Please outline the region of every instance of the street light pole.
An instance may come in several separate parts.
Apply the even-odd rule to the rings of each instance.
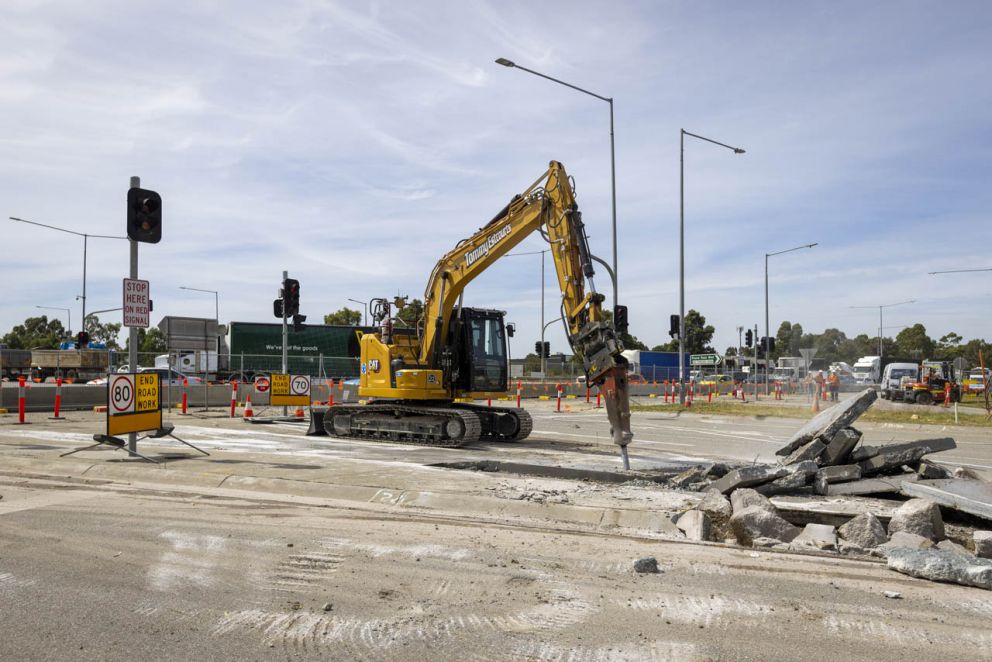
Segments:
[[[25,223],[83,237],[84,242],[82,295],[76,299],[82,299],[82,319],[86,319],[86,291],[87,269],[87,250],[88,238],[120,239],[124,241],[128,237],[103,235],[89,234],[50,225],[27,220],[12,216],[8,218],[13,221]]]
[[[769,381],[768,368],[770,356],[770,334],[769,311],[769,281],[768,258],[774,256],[799,250],[811,248],[817,246],[818,242],[804,245],[780,251],[765,254],[765,311],[766,335],[764,339],[765,351],[765,395],[769,396]]]
[[[883,309],[906,304],[915,303],[916,299],[912,299],[899,302],[888,304],[864,306],[848,306],[853,309],[868,309],[879,308],[879,354],[880,362],[883,357]]]
[[[347,298],[348,301],[358,303],[364,306],[363,326],[367,326],[368,308],[368,302],[365,302],[351,298]]]
[[[612,97],[606,97],[566,82],[519,65],[503,57],[495,59],[495,63],[510,68],[516,68],[575,90],[609,103],[610,115],[610,136],[611,170],[612,222],[612,267],[613,303],[615,307],[618,303],[617,235],[616,192],[615,148],[614,127],[614,101]]]
[[[680,245],[679,254],[680,258],[679,273],[679,402],[684,405],[685,399],[685,302],[684,215],[684,139],[686,135],[732,150],[736,155],[745,153],[744,149],[732,146],[680,129],[680,215],[679,238]]]
[[[215,294],[215,333],[217,333],[216,340],[216,359],[218,366],[220,362],[221,342],[221,337],[219,333],[219,292],[214,290],[197,288],[184,286],[180,286],[179,289],[184,290]],[[210,361],[209,356],[205,362],[204,370],[205,376],[209,371]]]
[[[51,309],[63,311],[67,312],[67,322],[68,326],[67,330],[67,334],[71,337],[71,308],[66,308],[47,306],[36,305],[36,308],[43,309]],[[85,319],[83,328],[85,329]]]

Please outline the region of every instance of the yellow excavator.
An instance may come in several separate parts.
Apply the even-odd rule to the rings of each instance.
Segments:
[[[373,325],[379,330],[361,335],[359,396],[370,400],[366,405],[339,404],[322,411],[324,432],[334,436],[457,448],[480,439],[510,441],[525,439],[532,430],[532,420],[524,409],[473,405],[460,400],[490,399],[505,395],[508,389],[507,332],[502,311],[461,306],[463,291],[471,281],[537,230],[550,245],[562,295],[561,312],[570,346],[582,358],[589,385],[598,386],[605,400],[613,440],[624,450],[631,439],[626,360],[614,324],[603,315],[604,296],[593,289],[593,261],[572,184],[561,163],[552,161],[547,171],[472,236],[460,242],[436,264],[426,286],[423,317],[416,328],[404,327],[393,314],[394,305],[404,306],[404,300],[374,299]],[[626,310],[620,306],[614,316],[626,320]]]

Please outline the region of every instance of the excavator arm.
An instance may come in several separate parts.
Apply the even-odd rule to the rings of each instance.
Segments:
[[[613,325],[605,319],[602,306],[605,296],[595,291],[592,281],[594,269],[582,218],[568,177],[561,163],[552,160],[547,171],[526,190],[517,196],[487,224],[469,238],[462,241],[435,265],[427,285],[424,301],[424,324],[420,346],[419,365],[443,369],[451,363],[445,346],[453,311],[464,289],[470,282],[535,231],[539,231],[549,244],[562,296],[562,315],[568,339],[574,351],[582,357],[589,383],[598,386],[604,397],[615,443],[624,447],[631,441],[627,370],[627,362],[621,354],[622,348]]]

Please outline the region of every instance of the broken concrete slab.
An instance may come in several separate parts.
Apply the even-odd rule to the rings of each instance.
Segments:
[[[876,446],[865,445],[852,451],[847,460],[852,463],[857,463],[874,457],[879,453],[880,448]]]
[[[870,549],[887,542],[888,538],[885,528],[879,520],[871,512],[866,512],[850,520],[838,529],[839,535],[845,540],[863,549]]]
[[[951,552],[936,549],[918,550],[903,548],[891,549],[888,555],[888,567],[898,572],[920,578],[977,587],[992,591],[992,561],[984,559],[968,559]]]
[[[749,547],[755,538],[774,538],[782,542],[790,542],[799,534],[800,530],[776,514],[758,506],[752,506],[735,513],[730,520],[730,525],[739,543]]]
[[[916,498],[904,503],[894,512],[888,526],[888,532],[890,536],[898,532],[906,532],[918,535],[934,541],[939,541],[946,537],[940,509],[934,502],[926,499]]]
[[[809,547],[822,550],[830,550],[832,551],[837,549],[837,533],[833,526],[812,523],[807,525],[797,537],[792,540],[791,545],[794,547]]]
[[[840,430],[849,426],[862,414],[866,411],[877,398],[877,392],[873,389],[867,389],[851,398],[826,409],[812,419],[790,438],[787,444],[778,450],[776,454],[782,456],[787,456],[800,447],[819,437],[831,438]]]
[[[967,548],[951,540],[947,539],[937,543],[936,548],[945,551],[951,552],[967,558],[974,558],[975,556]]]
[[[689,468],[673,477],[668,481],[670,486],[676,489],[683,489],[695,483],[704,481],[707,477],[712,465],[698,465]]]
[[[817,471],[814,477],[813,486],[814,492],[821,494],[826,494],[828,485],[833,483],[846,482],[857,480],[861,478],[861,471],[859,465],[836,465],[823,468]]]
[[[825,496],[839,496],[843,495],[850,496],[869,494],[900,493],[905,483],[920,480],[917,473],[908,473],[895,476],[878,477],[848,482],[829,484],[825,487]]]
[[[766,496],[770,496],[782,494],[794,494],[806,489],[807,484],[809,479],[805,473],[797,472],[782,477],[761,485],[757,485],[753,489],[760,494]]]
[[[715,541],[722,541],[732,535],[729,523],[730,518],[733,514],[733,509],[729,500],[717,491],[707,492],[703,500],[694,508],[704,513],[709,517],[711,526],[711,539]]]
[[[738,512],[746,508],[754,506],[760,507],[774,513],[777,512],[770,500],[753,489],[747,488],[737,490],[731,494],[730,499],[734,513]]]
[[[840,464],[847,461],[848,457],[862,438],[861,434],[858,430],[848,427],[840,430],[830,437],[826,443],[826,447],[820,457],[821,463],[826,466]]]
[[[925,480],[946,479],[953,477],[953,474],[951,470],[930,460],[925,459],[920,461],[916,468],[916,470],[921,479]]]
[[[809,461],[815,461],[827,447],[819,439],[815,439],[795,449],[783,462],[785,465]]]
[[[785,467],[766,465],[755,465],[730,472],[710,485],[707,489],[726,494],[743,487],[748,487],[768,482],[790,473]]]
[[[885,558],[891,550],[898,548],[921,549],[930,549],[935,547],[934,542],[924,537],[910,533],[901,531],[892,535],[889,541],[878,546],[872,551]]]
[[[863,476],[869,476],[884,471],[920,461],[924,456],[933,453],[956,448],[956,444],[952,438],[936,438],[878,447],[878,453],[875,457],[859,462]]]
[[[898,504],[886,499],[880,499],[869,497],[854,497],[842,496],[838,497],[804,496],[775,496],[770,499],[782,517],[796,525],[802,526],[811,522],[826,524],[840,527],[856,516],[869,512],[879,519],[882,524],[886,525]]]
[[[677,528],[682,531],[688,540],[703,541],[709,540],[711,529],[709,517],[703,512],[698,510],[690,510],[682,514],[676,523]]]
[[[992,558],[992,531],[975,531],[973,534],[973,538],[976,556],[983,558]]]
[[[925,498],[943,506],[969,513],[992,521],[992,484],[972,480],[952,479],[918,481],[914,483],[904,483],[901,492],[908,496]]]

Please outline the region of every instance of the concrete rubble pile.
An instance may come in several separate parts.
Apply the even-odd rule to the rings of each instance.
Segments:
[[[992,485],[963,470],[953,471],[924,458],[930,454],[955,448],[954,439],[940,438],[877,446],[861,445],[862,434],[851,425],[877,398],[875,391],[868,389],[846,402],[826,410],[804,425],[776,454],[782,457],[781,464],[718,468],[714,465],[695,467],[676,477],[680,487],[705,491],[706,497],[694,507],[675,518],[676,527],[689,539],[733,543],[751,547],[793,551],[813,551],[885,558],[891,569],[908,575],[992,590],[992,532],[956,525],[945,525],[940,507],[957,510],[992,522]],[[845,508],[830,513],[832,523],[803,520],[783,495],[803,495],[828,502],[844,501]],[[890,501],[891,506],[873,509],[862,495],[910,496],[906,502]],[[780,512],[769,496],[787,510]]]

